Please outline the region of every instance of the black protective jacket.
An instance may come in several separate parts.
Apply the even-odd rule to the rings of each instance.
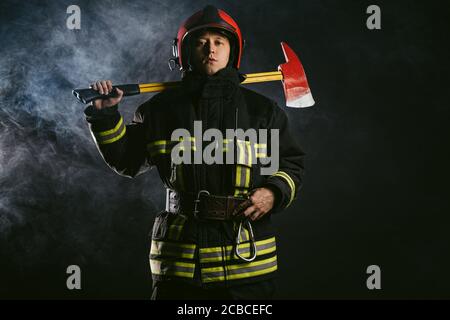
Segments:
[[[274,101],[239,85],[244,78],[234,69],[228,67],[211,76],[202,76],[192,72],[184,75],[181,87],[164,91],[154,96],[138,107],[132,123],[125,125],[117,106],[99,111],[90,106],[85,109],[86,118],[95,141],[106,163],[116,172],[127,177],[134,177],[155,166],[166,187],[179,191],[196,193],[200,190],[205,190],[214,195],[232,195],[245,198],[256,187],[266,187],[275,192],[275,207],[260,220],[251,223],[256,243],[257,255],[254,261],[248,262],[238,258],[235,253],[237,237],[241,242],[239,249],[244,257],[251,256],[250,227],[245,226],[239,231],[239,222],[203,221],[182,215],[171,214],[164,210],[158,213],[153,228],[150,263],[154,281],[177,279],[205,286],[214,285],[231,285],[263,280],[274,275],[277,268],[275,236],[271,224],[271,214],[282,210],[295,200],[302,183],[304,153],[297,143],[297,137],[292,136],[289,129],[289,122],[285,112]],[[270,134],[264,143],[245,142],[245,138],[224,142],[223,153],[240,150],[241,160],[233,164],[174,164],[171,157],[171,149],[180,141],[172,141],[171,136],[174,129],[185,128],[193,138],[184,146],[192,152],[211,143],[194,139],[194,121],[202,121],[202,130],[213,128],[219,129],[225,138],[226,129],[279,129],[279,168],[271,175],[261,175],[261,160],[268,157],[277,145],[271,145]]]

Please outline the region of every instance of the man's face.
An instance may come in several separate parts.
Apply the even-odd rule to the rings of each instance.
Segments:
[[[219,33],[212,31],[205,31],[193,40],[193,48],[192,57],[194,69],[204,74],[211,75],[226,67],[229,60],[230,50],[230,44],[227,37]]]

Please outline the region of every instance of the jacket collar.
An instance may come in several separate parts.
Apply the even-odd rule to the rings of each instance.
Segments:
[[[187,72],[182,79],[182,84],[189,93],[202,98],[211,98],[228,96],[234,92],[242,81],[245,80],[245,76],[241,74],[233,67],[227,67],[220,70],[212,76],[201,74],[194,71]]]

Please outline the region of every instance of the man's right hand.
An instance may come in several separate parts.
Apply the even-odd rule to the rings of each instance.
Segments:
[[[91,102],[94,107],[98,110],[114,106],[120,102],[123,96],[123,91],[117,88],[114,88],[115,92],[115,96],[107,99],[98,99]],[[113,91],[112,82],[109,80],[102,80],[94,83],[90,85],[90,88],[97,91],[103,95],[107,95]]]

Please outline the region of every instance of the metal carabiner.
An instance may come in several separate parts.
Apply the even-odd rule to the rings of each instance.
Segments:
[[[236,239],[235,253],[238,258],[243,260],[247,262],[252,262],[250,261],[256,260],[255,259],[257,255],[257,250],[252,227],[250,222],[248,219],[244,219],[246,220],[241,221],[239,225],[238,233]],[[247,223],[249,231],[250,237],[250,248],[249,246],[250,253],[253,252],[252,256],[250,258],[246,258],[242,256],[239,250],[239,246],[241,242],[240,239],[241,232],[242,228],[243,222]]]
[[[198,205],[200,201],[200,195],[203,193],[207,193],[205,194],[210,195],[209,191],[205,190],[201,190],[197,193],[197,197],[195,201],[194,199],[194,211],[193,213],[195,218],[198,219],[198,213],[199,213],[198,209]]]

